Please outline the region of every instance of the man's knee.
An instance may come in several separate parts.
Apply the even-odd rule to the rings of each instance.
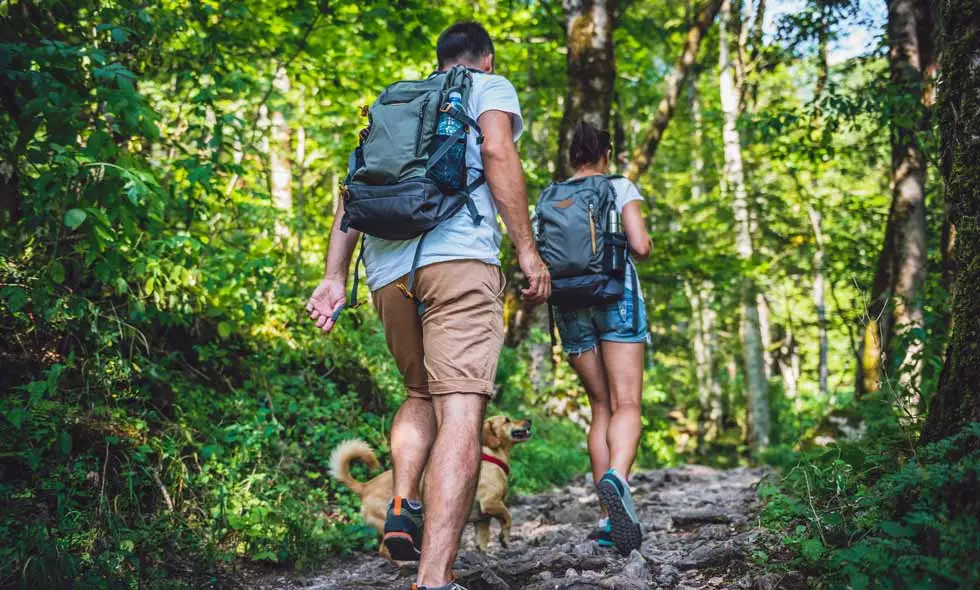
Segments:
[[[466,431],[471,430],[480,431],[488,399],[486,395],[473,393],[451,393],[433,396],[433,403],[438,427],[441,431],[445,428],[457,429]]]

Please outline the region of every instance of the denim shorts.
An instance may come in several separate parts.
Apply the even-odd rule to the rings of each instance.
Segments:
[[[564,311],[555,310],[555,321],[561,338],[563,350],[570,355],[577,355],[597,348],[600,341],[631,343],[644,343],[648,341],[646,312],[642,299],[638,299],[638,309],[634,309],[633,293],[628,288],[619,301],[599,306]],[[634,331],[633,324],[634,313],[638,313],[637,326]]]

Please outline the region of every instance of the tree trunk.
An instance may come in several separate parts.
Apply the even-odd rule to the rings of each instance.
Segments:
[[[568,151],[575,125],[583,119],[593,124],[598,129],[608,131],[615,78],[615,64],[613,34],[616,22],[617,0],[565,0],[563,4],[566,18],[568,89],[563,117],[560,126],[558,164],[555,174],[557,180],[568,178],[573,172],[569,164]]]
[[[728,45],[729,39],[729,27],[733,17],[730,0],[723,0],[720,27],[719,60],[720,64],[720,90],[724,122],[723,137],[725,165],[724,169],[727,191],[731,193],[736,227],[736,247],[739,258],[746,264],[750,264],[753,257],[753,250],[748,203],[737,123],[739,101],[735,86],[733,66]],[[752,448],[757,452],[769,445],[770,420],[763,343],[757,298],[757,289],[752,279],[747,276],[742,279],[741,295],[743,304],[742,323],[743,351],[749,415],[749,428]]]
[[[922,333],[924,323],[921,294],[926,272],[925,159],[921,146],[921,137],[927,130],[927,117],[913,112],[911,116],[899,114],[893,117],[891,133],[892,171],[892,200],[885,237],[872,290],[861,354],[861,370],[857,384],[859,393],[877,390],[888,368],[894,368],[903,387],[905,397],[903,405],[908,413],[918,413],[923,350]],[[933,70],[932,21],[928,0],[888,0],[889,61],[891,84],[900,93],[917,95],[926,107],[932,102],[932,84],[925,83]],[[899,336],[908,343],[904,350],[898,350]]]
[[[270,189],[273,202],[282,213],[276,224],[276,235],[281,238],[288,238],[290,234],[290,224],[283,221],[293,219],[292,174],[290,152],[290,131],[283,114],[279,109],[271,112],[269,134],[269,147],[268,151],[270,176]],[[281,68],[276,74],[273,84],[277,91],[283,95],[288,93],[290,86],[289,78],[285,71]]]
[[[685,80],[695,62],[701,41],[718,13],[723,0],[708,0],[708,2],[698,14],[687,35],[683,51],[666,81],[666,89],[653,120],[645,134],[642,144],[635,149],[625,172],[625,176],[634,181],[649,168],[663,134],[673,114]]]
[[[969,423],[980,421],[980,354],[980,197],[980,160],[976,157],[980,150],[980,18],[980,8],[974,0],[942,0],[939,10],[944,82],[938,90],[938,112],[942,143],[940,164],[945,182],[945,192],[950,205],[951,221],[957,229],[955,247],[956,273],[952,296],[952,324],[948,353],[937,392],[932,399],[929,414],[922,432],[921,442],[934,442],[958,433]],[[974,449],[978,437],[972,437]]]
[[[814,269],[813,292],[813,299],[817,314],[819,341],[819,358],[818,362],[819,390],[824,398],[828,393],[828,352],[829,348],[828,341],[825,290],[823,267],[824,256],[822,226],[822,216],[811,204],[808,208],[808,214],[814,234],[815,244],[815,250],[813,262]]]

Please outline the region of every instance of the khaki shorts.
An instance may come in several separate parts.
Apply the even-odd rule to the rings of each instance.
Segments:
[[[503,297],[505,278],[499,267],[475,260],[455,260],[425,266],[417,269],[414,290],[425,306],[424,314],[420,317],[415,301],[406,297],[404,289],[407,275],[372,293],[375,306],[383,324],[388,346],[404,379],[409,396],[422,398],[453,393],[474,393],[492,397],[497,365],[504,337],[503,314]]]

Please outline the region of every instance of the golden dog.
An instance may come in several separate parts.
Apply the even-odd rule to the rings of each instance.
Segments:
[[[508,490],[509,460],[511,450],[514,445],[529,440],[531,433],[531,420],[516,421],[504,416],[495,416],[485,420],[482,431],[482,458],[478,484],[473,508],[467,522],[475,523],[478,544],[481,551],[486,552],[489,542],[491,519],[497,519],[501,525],[499,540],[504,547],[508,547],[512,520],[505,502]],[[358,439],[351,439],[344,442],[333,451],[330,460],[330,473],[333,478],[347,486],[361,497],[361,514],[367,524],[383,535],[385,519],[389,503],[393,496],[393,473],[389,470],[363,483],[352,477],[348,466],[355,460],[360,460],[373,469],[379,468],[380,464],[374,452],[368,444]],[[381,554],[389,558],[382,543]]]

